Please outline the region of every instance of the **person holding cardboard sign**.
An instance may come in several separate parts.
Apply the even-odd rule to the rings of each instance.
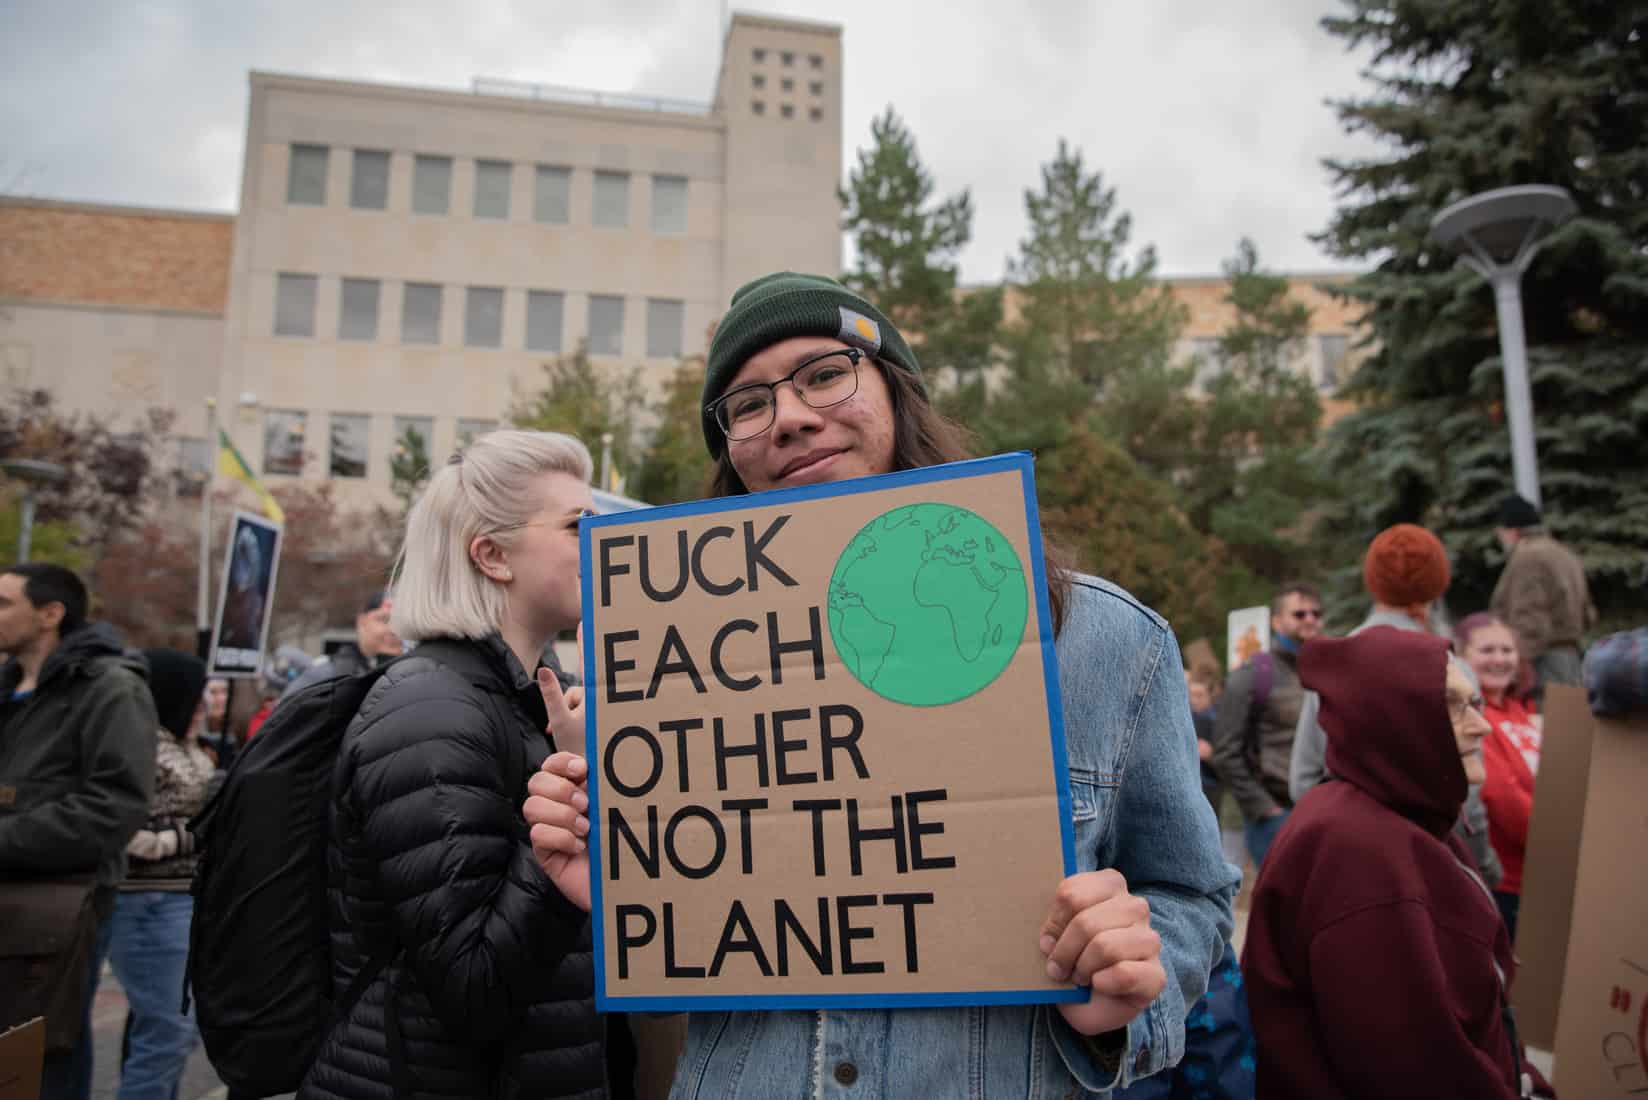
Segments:
[[[1202,994],[1232,926],[1231,903],[1238,877],[1222,858],[1216,822],[1200,788],[1196,745],[1176,641],[1164,621],[1118,588],[1052,562],[1046,568],[1070,769],[1077,874],[1045,885],[1048,910],[1040,928],[1030,928],[1050,978],[1086,989],[1087,999],[1052,1005],[953,1002],[962,1007],[693,1013],[675,1084],[677,1095],[730,1097],[963,1095],[1057,1095],[1119,1088],[1176,1062],[1183,1053],[1185,1014]],[[720,497],[932,467],[970,457],[963,431],[932,409],[912,350],[884,315],[831,279],[785,273],[757,280],[737,292],[711,343],[701,424],[716,464],[712,491]],[[558,752],[531,778],[525,811],[539,862],[564,895],[589,902],[587,762]],[[570,709],[550,722],[580,723],[582,715]],[[808,742],[818,746],[829,739],[821,725]],[[804,766],[821,769],[828,758],[814,754]]]
[[[519,813],[528,773],[555,747],[546,737],[546,696],[564,707],[561,689],[539,661],[547,642],[579,620],[578,524],[592,509],[590,456],[578,439],[555,433],[499,431],[478,438],[437,471],[410,514],[393,591],[392,629],[418,648],[377,675],[340,745],[331,809],[331,940],[339,1013],[298,1093],[304,1100],[377,1100],[384,1097],[594,1097],[606,1094],[606,1026],[594,1011],[588,903],[559,893],[533,858]]]

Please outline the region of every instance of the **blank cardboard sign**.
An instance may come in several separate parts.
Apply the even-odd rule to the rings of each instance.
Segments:
[[[1011,455],[872,478],[591,518],[581,528],[597,1007],[607,1011],[944,1005],[1076,1001],[1086,993],[1047,979],[1037,939],[1056,887],[1075,867],[1062,722],[1030,457]]]
[[[1567,948],[1555,1043],[1555,1085],[1563,1097],[1607,1098],[1648,1097],[1648,858],[1648,799],[1648,715],[1625,721],[1596,720],[1591,749],[1590,774],[1573,892],[1572,935]]]

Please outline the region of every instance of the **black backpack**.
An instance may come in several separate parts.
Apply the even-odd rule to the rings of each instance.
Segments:
[[[343,734],[386,666],[357,673],[341,672],[304,688],[279,703],[256,736],[235,761],[224,783],[189,826],[200,852],[192,887],[194,906],[184,993],[185,1011],[192,992],[198,1026],[213,1067],[232,1093],[265,1096],[296,1091],[336,1018],[345,1013],[389,958],[374,956],[364,965],[344,997],[334,1002],[327,896],[327,849],[332,781]]]

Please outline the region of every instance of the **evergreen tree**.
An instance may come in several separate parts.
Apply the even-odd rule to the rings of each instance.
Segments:
[[[672,374],[655,408],[656,424],[632,487],[632,495],[651,504],[666,504],[703,498],[712,468],[701,429],[700,407],[705,371],[705,359],[697,357],[682,362]]]
[[[401,507],[399,521],[403,524],[414,503],[431,476],[431,466],[427,442],[422,433],[409,425],[395,442],[395,449],[390,458],[390,476],[391,490]]]
[[[1316,440],[1322,410],[1312,379],[1292,367],[1309,332],[1310,309],[1292,297],[1287,279],[1261,270],[1255,245],[1245,238],[1238,243],[1236,256],[1223,265],[1230,285],[1226,298],[1236,317],[1218,340],[1218,371],[1208,384],[1181,481],[1191,522],[1202,532],[1218,536],[1249,569],[1273,582],[1318,572],[1309,545],[1310,511],[1332,491],[1332,481],[1318,472],[1306,453]]]
[[[1648,606],[1641,548],[1648,544],[1648,188],[1648,27],[1640,4],[1565,0],[1536,5],[1462,5],[1433,0],[1347,0],[1347,14],[1323,21],[1328,32],[1371,54],[1369,95],[1335,104],[1345,128],[1381,140],[1382,155],[1328,163],[1344,198],[1321,241],[1337,257],[1378,262],[1346,292],[1365,307],[1375,350],[1350,383],[1363,408],[1334,426],[1322,461],[1349,471],[1358,491],[1333,518],[1350,548],[1394,521],[1419,521],[1439,530],[1456,554],[1453,608],[1466,612],[1484,605],[1501,561],[1490,537],[1496,503],[1513,488],[1492,291],[1426,236],[1431,218],[1446,204],[1481,190],[1527,182],[1561,185],[1575,197],[1580,216],[1550,237],[1522,284],[1544,507],[1549,527],[1583,555],[1599,608],[1614,622],[1640,622]]]
[[[870,147],[860,149],[846,187],[840,190],[844,228],[854,239],[857,264],[843,281],[877,305],[914,344],[926,370],[932,374],[951,367],[967,380],[990,363],[1001,314],[1001,293],[995,289],[957,296],[958,255],[971,238],[972,202],[967,190],[935,201],[935,184],[920,158],[913,135],[890,105],[872,124]]]
[[[612,470],[621,476],[635,467],[640,454],[640,416],[646,405],[639,370],[595,367],[582,344],[574,353],[544,364],[544,384],[541,390],[518,396],[508,415],[515,427],[572,434],[586,444],[596,461],[598,480],[603,434],[612,434]]]
[[[1140,370],[1165,368],[1184,322],[1184,312],[1155,278],[1156,258],[1152,245],[1130,253],[1131,215],[1118,209],[1115,189],[1105,187],[1101,173],[1087,174],[1081,154],[1061,139],[1054,160],[1041,169],[1041,190],[1026,192],[1025,199],[1030,231],[1009,271],[1023,302],[1019,330],[1047,356],[1058,373],[1080,381],[1099,397]]]

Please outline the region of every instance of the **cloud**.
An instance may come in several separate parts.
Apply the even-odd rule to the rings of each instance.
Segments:
[[[1242,235],[1254,237],[1268,266],[1297,271],[1333,266],[1307,237],[1326,226],[1334,201],[1321,157],[1362,149],[1341,133],[1324,99],[1357,91],[1356,61],[1316,25],[1332,0],[1177,0],[1173,3],[1030,0],[1016,5],[932,0],[770,0],[763,11],[840,24],[844,34],[844,171],[868,137],[870,120],[890,103],[906,118],[942,194],[970,188],[977,215],[962,269],[970,282],[999,278],[1024,232],[1023,199],[1062,136],[1080,148],[1134,216],[1135,242],[1155,244],[1165,273],[1212,273]],[[12,0],[0,60],[8,73],[8,94],[0,105],[0,186],[38,196],[188,208],[232,209],[239,188],[249,69],[465,89],[480,75],[700,101],[711,98],[722,34],[716,5],[697,0],[611,0],[603,5],[549,5],[536,0],[409,0],[373,5],[325,0],[237,3],[207,0]]]

